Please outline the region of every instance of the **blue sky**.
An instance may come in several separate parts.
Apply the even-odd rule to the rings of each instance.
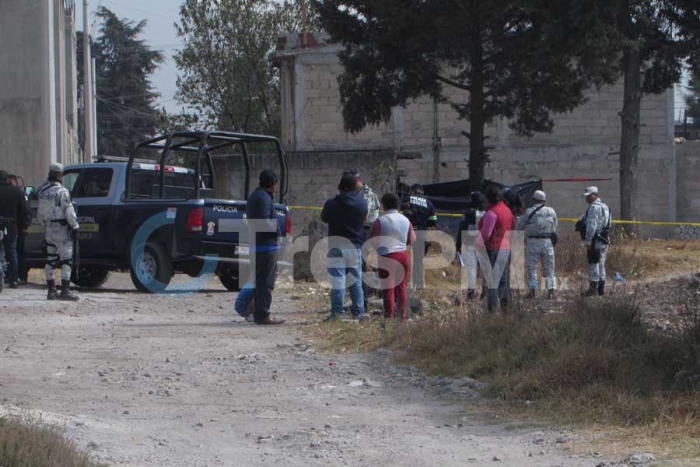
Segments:
[[[137,22],[145,19],[148,23],[145,30],[144,38],[154,50],[162,50],[166,57],[166,61],[152,77],[152,83],[161,96],[158,102],[158,108],[163,106],[170,112],[177,112],[180,108],[174,100],[174,95],[177,89],[176,85],[177,69],[172,58],[173,53],[180,47],[181,43],[176,34],[173,24],[178,20],[180,0],[120,0],[116,1],[106,0],[90,0],[90,10],[94,12],[99,6],[107,7],[120,17]],[[77,11],[76,20],[78,24],[78,29],[82,31],[83,19],[83,0],[76,0]],[[99,33],[99,24],[95,23],[91,33],[95,36]]]
[[[177,105],[174,99],[176,88],[177,69],[172,58],[172,53],[182,44],[177,36],[173,25],[178,20],[180,0],[119,0],[115,1],[107,0],[90,0],[90,8],[93,12],[100,6],[105,6],[121,17],[136,21],[144,19],[148,21],[144,37],[149,44],[155,49],[163,51],[167,60],[155,74],[152,79],[153,85],[161,95],[158,103],[158,107],[164,106],[169,112],[178,112],[181,107]],[[683,91],[687,83],[676,85],[674,118],[680,121],[685,107],[683,96]],[[78,29],[82,30],[82,0],[76,0]],[[95,24],[92,32],[93,36],[97,34],[99,25]]]

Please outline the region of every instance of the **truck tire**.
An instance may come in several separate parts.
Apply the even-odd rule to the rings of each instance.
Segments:
[[[163,292],[172,279],[173,271],[172,261],[166,250],[161,244],[148,242],[145,246],[142,254],[137,257],[130,258],[130,273],[133,284],[140,291],[148,293],[158,293]]]
[[[236,292],[240,291],[244,282],[247,278],[247,269],[239,269],[239,266],[233,266],[231,267],[222,269],[218,274],[220,281],[225,288],[230,291]]]
[[[73,270],[71,277],[71,281],[76,285],[83,288],[99,288],[108,280],[110,271],[102,268],[90,267],[80,267],[77,275]]]

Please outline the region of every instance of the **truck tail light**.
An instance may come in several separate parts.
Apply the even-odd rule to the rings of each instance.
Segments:
[[[203,232],[204,208],[195,208],[190,211],[187,219],[186,228],[187,232]]]
[[[286,215],[285,222],[285,233],[287,236],[292,234],[292,223],[291,216],[288,212]]]

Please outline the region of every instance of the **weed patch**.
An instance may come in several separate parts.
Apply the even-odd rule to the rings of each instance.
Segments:
[[[700,341],[697,336],[698,331],[691,326],[678,336],[661,335],[649,330],[640,318],[639,309],[631,300],[577,300],[562,314],[510,315],[461,314],[450,319],[428,319],[404,333],[391,344],[396,348],[403,349],[402,361],[415,364],[434,374],[471,376],[491,383],[494,395],[504,400],[519,401],[558,400],[580,415],[598,417],[626,424],[646,423],[662,418],[699,418],[700,402],[693,391],[700,389],[700,372],[697,366],[700,359]],[[678,384],[678,375],[688,375],[692,383]],[[692,384],[693,378],[699,378],[698,385]]]
[[[53,426],[45,425],[35,420],[12,417],[0,418],[0,465],[12,467],[105,467],[101,465],[91,461],[86,454],[79,452],[72,442],[67,440],[60,429]]]

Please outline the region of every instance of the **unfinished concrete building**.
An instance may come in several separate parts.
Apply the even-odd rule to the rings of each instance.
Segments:
[[[281,38],[273,61],[281,68],[282,112],[282,139],[286,150],[310,154],[332,153],[336,151],[387,151],[394,154],[399,173],[404,181],[427,183],[468,178],[469,140],[461,133],[469,127],[447,103],[435,103],[429,98],[418,99],[404,108],[396,108],[389,123],[365,129],[356,135],[344,133],[337,78],[344,71],[337,55],[342,47],[327,42],[325,34],[314,34],[302,41],[301,35],[290,34]],[[597,184],[604,200],[609,203],[614,213],[619,213],[619,149],[621,125],[619,114],[623,101],[623,88],[620,84],[588,92],[588,102],[571,113],[556,115],[554,132],[525,139],[513,133],[504,118],[487,127],[488,144],[494,147],[490,154],[491,160],[486,169],[486,177],[512,184],[534,179],[597,178],[610,180],[594,182],[550,182],[544,184],[549,198],[561,216],[579,215],[586,208],[581,196],[586,185]],[[638,205],[644,218],[650,220],[676,220],[677,182],[673,116],[673,90],[660,95],[645,96],[642,103]],[[451,101],[466,102],[467,96],[452,88]],[[678,178],[688,175],[679,173]]]
[[[70,164],[79,162],[77,84],[75,12],[75,0],[30,1],[26,0],[0,0],[0,169],[23,176],[26,185],[35,185],[45,178],[49,163],[56,162]]]

